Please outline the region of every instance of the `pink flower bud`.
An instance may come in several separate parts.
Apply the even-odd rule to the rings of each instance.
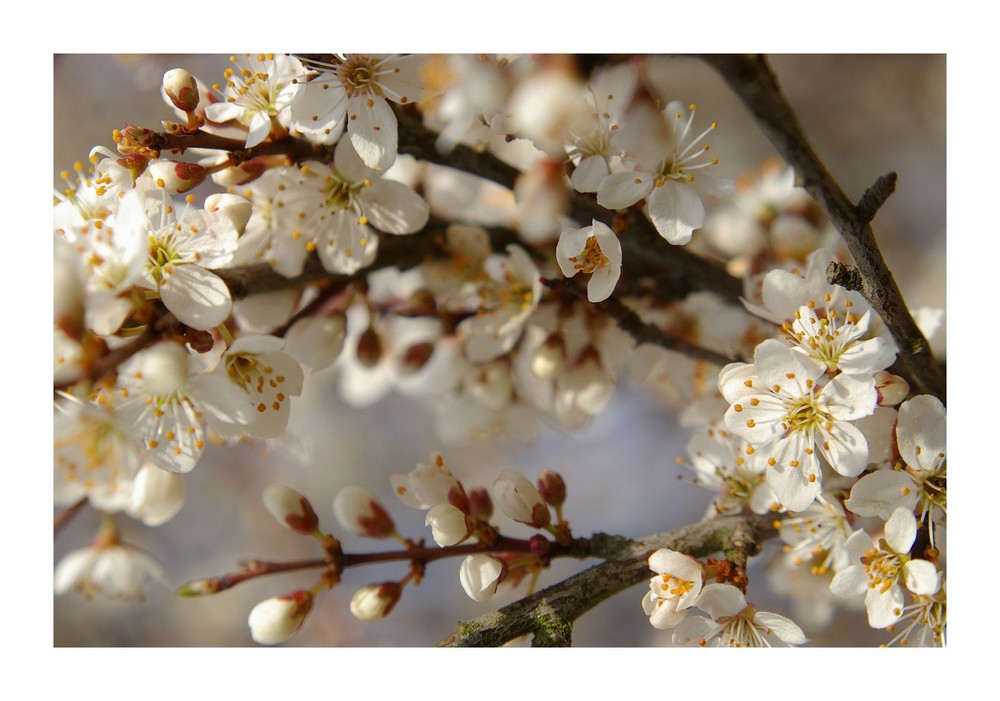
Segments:
[[[165,189],[171,194],[184,194],[203,182],[208,175],[208,170],[204,167],[197,164],[164,160],[151,163],[148,168],[156,184],[160,187]]]
[[[545,470],[539,475],[538,482],[539,491],[545,502],[552,506],[557,507],[561,506],[564,502],[566,497],[566,486],[564,480],[559,474],[549,470]]]
[[[284,485],[272,484],[265,488],[263,495],[263,502],[270,513],[284,526],[300,534],[309,535],[315,532],[318,527],[318,518],[313,508],[308,500],[298,492]]]
[[[460,580],[464,590],[474,600],[478,602],[484,602],[490,599],[497,591],[499,585],[506,576],[507,566],[500,558],[492,555],[477,555],[469,555],[463,562],[460,568]]]
[[[494,484],[493,493],[494,499],[504,514],[513,520],[538,528],[544,527],[550,523],[551,517],[549,510],[535,486],[522,474],[512,471],[504,471]]]
[[[486,489],[481,487],[470,489],[468,496],[469,508],[468,513],[478,519],[485,522],[489,520],[492,516],[494,509],[491,497]]]
[[[258,643],[268,645],[278,644],[286,641],[298,631],[312,607],[313,597],[309,591],[298,590],[285,595],[268,599],[257,604],[249,614],[248,621],[252,638]]]
[[[199,91],[196,79],[187,70],[178,68],[167,71],[164,75],[162,84],[164,92],[174,105],[179,109],[185,112],[193,112],[199,104]]]
[[[878,371],[874,376],[879,405],[887,407],[895,406],[904,400],[909,392],[909,385],[906,380],[901,377],[892,374],[886,371]]]
[[[373,621],[386,617],[402,597],[402,586],[397,582],[388,581],[363,587],[356,592],[351,599],[350,606],[351,613],[358,619],[362,621]]]
[[[396,532],[393,521],[386,510],[372,493],[360,487],[347,487],[340,491],[333,502],[333,511],[338,522],[344,529],[361,536],[375,538],[387,538]]]

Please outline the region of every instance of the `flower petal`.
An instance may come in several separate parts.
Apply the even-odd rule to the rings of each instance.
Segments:
[[[674,180],[667,180],[663,185],[654,188],[647,201],[649,216],[660,235],[671,244],[682,245],[690,241],[694,230],[702,226],[705,216],[705,208],[699,195],[690,185]]]
[[[397,120],[384,98],[359,95],[348,99],[348,121],[347,128],[351,142],[365,165],[376,170],[385,170],[394,162],[397,154]]]
[[[229,317],[232,307],[232,302],[229,290],[224,281],[213,273],[197,265],[188,264],[174,266],[169,274],[165,274],[159,287],[160,295],[165,306],[183,323],[195,329],[204,330],[210,329],[222,323]]]

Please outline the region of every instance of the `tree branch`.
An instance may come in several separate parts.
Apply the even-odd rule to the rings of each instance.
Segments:
[[[699,558],[720,551],[751,551],[760,543],[774,535],[773,515],[735,515],[719,517],[672,532],[650,536],[641,540],[609,539],[606,561],[530,596],[472,621],[460,623],[453,634],[439,642],[438,646],[498,646],[529,633],[540,636],[539,645],[568,644],[571,638],[568,628],[578,618],[604,600],[651,577],[647,559],[658,548],[667,548]]]
[[[867,191],[857,207],[852,203],[815,153],[806,138],[766,59],[761,56],[706,55],[702,59],[716,69],[734,92],[745,104],[778,151],[793,168],[808,192],[820,203],[842,235],[855,261],[862,283],[861,292],[884,321],[897,344],[903,372],[916,392],[931,394],[945,400],[945,379],[929,345],[909,313],[898,287],[879,249],[869,221],[895,188],[895,174],[884,175]]]

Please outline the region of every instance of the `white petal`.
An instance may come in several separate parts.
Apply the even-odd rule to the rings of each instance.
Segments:
[[[584,157],[574,170],[570,179],[572,184],[577,191],[583,193],[592,193],[597,192],[604,179],[609,175],[609,167],[606,157],[599,155]]]
[[[767,628],[769,633],[776,636],[785,643],[792,645],[800,645],[806,643],[807,639],[799,626],[789,619],[783,616],[777,614],[766,612],[758,612],[754,618],[754,624]]]
[[[375,228],[390,234],[410,234],[422,229],[429,219],[429,204],[410,188],[398,182],[381,179],[373,182],[371,186],[362,192],[366,213]]]
[[[897,508],[885,525],[885,537],[889,546],[898,553],[905,553],[909,551],[916,537],[917,523],[913,513],[904,508]]]
[[[592,303],[597,303],[606,300],[611,296],[620,277],[621,267],[617,266],[608,265],[595,271],[592,275],[588,283],[588,300]]]
[[[253,116],[250,123],[246,143],[246,148],[250,148],[263,142],[268,136],[270,132],[272,123],[269,115],[265,112],[261,111],[256,111]]]
[[[654,186],[654,178],[650,173],[626,172],[609,175],[603,180],[598,190],[597,201],[601,206],[612,210],[625,209],[650,194]]]
[[[852,565],[837,573],[831,582],[830,587],[832,593],[837,597],[847,599],[859,597],[867,590],[868,580],[867,574],[862,566],[858,565]]]
[[[397,121],[385,99],[380,97],[370,97],[362,95],[349,98],[347,113],[347,128],[351,142],[365,165],[376,170],[386,170],[394,161],[397,154]]]
[[[847,477],[854,477],[861,473],[868,466],[868,447],[866,439],[860,430],[853,425],[844,421],[834,421],[829,429],[824,426],[819,427],[819,440],[818,447],[823,456],[838,473]]]
[[[868,614],[869,625],[874,628],[885,628],[897,621],[900,617],[904,602],[902,588],[895,584],[887,592],[881,592],[880,588],[873,588],[868,590],[865,596],[865,603]]]
[[[738,614],[746,608],[747,604],[745,597],[741,591],[734,586],[728,584],[712,583],[704,587],[701,594],[695,604],[698,608],[707,613],[713,618],[717,619],[723,616],[732,616]]]
[[[197,265],[187,264],[174,266],[169,274],[165,274],[160,286],[160,295],[165,306],[183,323],[195,329],[206,330],[219,325],[229,317],[232,307],[232,302],[229,290],[223,280],[213,273]]]
[[[673,180],[668,180],[662,186],[654,188],[647,201],[649,216],[660,235],[671,244],[682,245],[690,241],[694,230],[702,226],[705,216],[705,209],[700,197],[690,185]]]
[[[845,502],[845,506],[857,515],[869,517],[878,517],[887,521],[898,507],[904,507],[908,512],[914,509],[918,500],[918,491],[913,479],[905,472],[890,470],[879,470],[859,479],[851,490],[849,499]]]
[[[915,594],[922,595],[931,595],[937,592],[940,586],[940,574],[934,564],[926,560],[918,559],[912,559],[904,565],[905,584],[907,589]]]
[[[906,463],[911,467],[923,470],[932,468],[946,448],[946,413],[941,401],[929,395],[919,395],[909,400],[900,406],[897,430],[897,440],[900,453]]]

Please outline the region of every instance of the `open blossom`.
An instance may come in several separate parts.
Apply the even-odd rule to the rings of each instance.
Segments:
[[[275,199],[283,208],[289,224],[271,235],[275,269],[288,276],[299,274],[309,252],[316,250],[325,269],[332,273],[352,274],[374,262],[379,238],[375,230],[393,234],[411,234],[421,229],[429,219],[429,206],[421,197],[401,182],[383,178],[385,167],[373,169],[363,163],[351,140],[340,140],[336,147],[332,166],[312,161],[303,164],[293,186]],[[280,247],[275,239],[280,236],[282,240]]]
[[[687,555],[667,549],[659,549],[649,557],[649,567],[657,574],[650,579],[650,587],[642,599],[643,610],[650,618],[650,624],[657,629],[667,629],[675,626],[683,620],[700,595],[704,584],[704,569],[699,561]]]
[[[332,63],[325,63],[311,59],[306,62],[309,67],[318,71],[318,75],[301,85],[303,96],[292,106],[293,124],[306,135],[334,138],[346,127],[349,139],[367,167],[382,171],[394,163],[397,154],[398,132],[397,120],[386,100],[406,105],[424,99],[428,92],[419,74],[426,58],[416,55],[398,56],[348,54],[336,57]]]
[[[616,235],[607,225],[595,219],[590,226],[579,229],[563,229],[556,247],[556,257],[561,270],[566,277],[573,277],[579,272],[591,275],[588,284],[588,300],[593,303],[602,301],[610,297],[621,274],[621,246]]]
[[[818,302],[811,300],[797,310],[791,323],[786,322],[782,327],[794,348],[832,372],[838,371],[852,374],[869,375],[887,368],[895,359],[895,350],[879,337],[866,338],[873,313],[871,309],[863,309],[859,315],[853,311],[854,301],[846,296],[840,298],[838,307],[832,295],[827,294]]]
[[[151,555],[119,541],[112,521],[105,521],[97,540],[93,545],[70,552],[61,559],[56,568],[54,576],[55,593],[60,595],[74,589],[87,598],[97,594],[111,599],[141,601],[144,597],[145,586],[151,581],[161,584],[166,583],[162,567]]]
[[[718,158],[705,156],[710,147],[703,140],[717,127],[714,122],[703,132],[694,136],[692,129],[696,106],[691,106],[686,120],[681,102],[673,101],[668,104],[663,113],[672,131],[671,136],[662,144],[650,143],[634,156],[639,163],[635,171],[615,173],[607,176],[601,183],[597,191],[597,203],[609,209],[624,209],[645,198],[650,219],[661,236],[671,244],[680,245],[690,242],[694,230],[702,226],[705,218],[705,209],[700,192],[702,181],[711,182],[697,171],[718,163]]]
[[[205,107],[206,116],[212,121],[219,123],[235,120],[248,128],[246,147],[250,148],[264,141],[276,125],[280,128],[287,127],[290,119],[289,108],[299,95],[305,72],[300,62],[295,58],[279,54],[245,54],[242,60],[232,55],[229,60],[235,65],[225,71],[226,86],[222,93],[224,101],[216,102]]]
[[[762,514],[777,510],[780,506],[765,478],[767,466],[766,459],[761,452],[746,452],[747,442],[737,439],[724,429],[709,428],[696,431],[691,437],[686,448],[697,484],[715,492],[705,518],[719,514],[738,513],[748,508],[755,513]]]
[[[902,617],[904,600],[903,586],[914,594],[926,596],[935,594],[940,587],[940,574],[934,564],[927,560],[911,558],[908,554],[916,538],[917,524],[912,513],[899,507],[885,524],[885,537],[873,548],[869,534],[862,531],[856,533],[846,542],[846,547],[854,564],[840,571],[831,582],[831,589],[835,595],[846,598],[860,598],[863,594],[870,627],[887,628]]]
[[[868,444],[863,432],[850,422],[874,413],[877,398],[873,379],[842,373],[823,385],[824,370],[781,342],[770,338],[756,348],[754,365],[738,363],[727,365],[720,374],[719,389],[731,405],[724,416],[727,430],[748,442],[753,449],[764,451],[768,458],[767,481],[782,505],[789,510],[799,511],[811,504],[821,490],[820,454],[841,476],[852,477],[861,473],[868,464]]]
[[[211,269],[221,267],[231,260],[237,247],[238,233],[231,218],[222,212],[186,206],[178,217],[165,190],[160,197],[143,197],[138,191],[132,191],[124,197],[118,211],[115,230],[116,237],[120,234],[128,240],[139,240],[147,244],[146,261],[141,285],[158,292],[165,306],[183,323],[196,329],[209,329],[225,321],[232,309],[232,300],[228,287]]]
[[[764,647],[800,645],[808,641],[800,627],[786,617],[776,614],[757,610],[755,606],[748,604],[742,592],[730,584],[712,583],[704,588],[695,605],[710,617],[688,616],[675,627],[673,638],[674,644],[721,647]]]

